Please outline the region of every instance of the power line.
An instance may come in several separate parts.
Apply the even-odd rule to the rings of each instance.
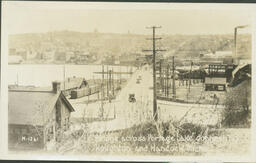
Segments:
[[[176,98],[176,94],[175,81],[175,66],[174,55],[172,58],[173,63],[172,64],[172,69],[173,73],[172,71],[173,82],[173,86],[172,84],[173,88],[172,91],[173,89],[173,100],[177,99]]]
[[[152,40],[152,45],[153,49],[151,50],[142,50],[145,51],[152,51],[153,55],[153,62],[152,60],[153,64],[153,117],[156,122],[158,119],[157,103],[156,86],[156,56],[155,56],[158,51],[165,51],[167,50],[156,49],[155,45],[155,41],[160,39],[162,38],[156,38],[155,35],[155,29],[160,28],[162,27],[160,26],[153,26],[149,27],[145,27],[148,29],[152,29],[153,31],[153,37],[147,39]]]

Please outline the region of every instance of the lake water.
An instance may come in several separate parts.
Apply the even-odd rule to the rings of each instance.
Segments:
[[[8,84],[14,84],[18,83],[20,85],[29,85],[40,86],[44,87],[47,86],[51,86],[52,81],[57,80],[63,80],[64,78],[64,73],[65,71],[65,76],[66,78],[75,76],[78,77],[82,77],[86,79],[86,80],[91,79],[100,79],[102,78],[102,74],[96,74],[93,72],[101,72],[102,70],[102,66],[100,65],[46,65],[38,64],[26,65],[20,64],[22,65],[8,65]],[[136,67],[118,66],[108,66],[109,71],[113,68],[114,72],[125,72],[134,71]],[[124,74],[126,75],[122,75],[122,78],[126,78],[130,76],[131,75]],[[114,78],[120,78],[120,75],[115,75]],[[107,70],[107,66],[104,66],[105,71]]]

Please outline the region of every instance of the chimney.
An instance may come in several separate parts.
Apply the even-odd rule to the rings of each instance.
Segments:
[[[53,81],[55,82],[52,82],[52,91],[55,93],[57,93],[61,91],[61,88],[60,87],[61,83],[57,81]]]

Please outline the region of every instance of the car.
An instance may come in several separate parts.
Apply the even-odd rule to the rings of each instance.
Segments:
[[[140,84],[140,79],[137,79],[136,83],[139,84]]]
[[[129,100],[128,98],[129,102],[135,103],[133,102],[136,102],[135,95],[136,94],[129,94]]]

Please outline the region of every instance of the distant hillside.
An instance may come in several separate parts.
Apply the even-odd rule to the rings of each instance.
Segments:
[[[102,33],[86,33],[70,31],[54,31],[56,32],[40,33],[34,33],[24,34],[10,35],[9,40],[9,47],[16,49],[24,49],[34,51],[43,51],[48,50],[63,51],[87,51],[96,55],[117,55],[133,53],[142,53],[142,49],[151,49],[152,43],[150,40],[145,39],[153,36],[149,35],[124,34]],[[162,40],[157,42],[157,46],[164,49],[168,49],[166,53],[169,55],[188,56],[199,56],[200,53],[205,53],[219,51],[229,51],[233,50],[233,37],[232,33],[227,35],[162,35]],[[240,34],[237,41],[238,49],[238,54],[250,57],[251,51],[251,35],[245,35]]]

